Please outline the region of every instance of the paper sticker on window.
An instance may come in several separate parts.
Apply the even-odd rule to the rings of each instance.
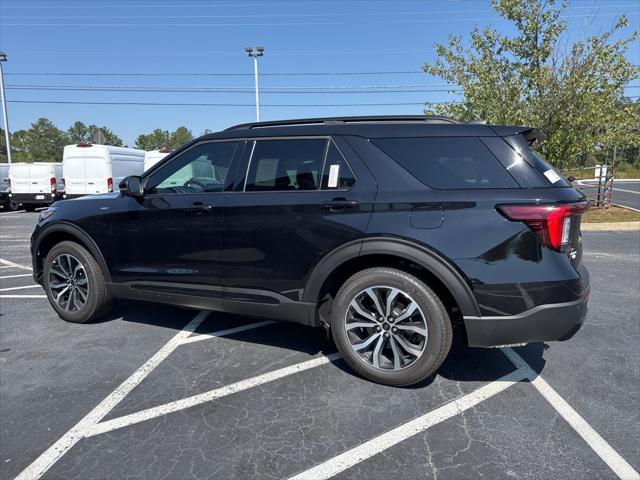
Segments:
[[[554,170],[550,169],[544,172],[545,177],[552,183],[552,184],[558,182],[561,178]]]
[[[328,182],[328,188],[336,188],[338,185],[338,181],[340,165],[338,164],[332,164],[330,166]]]

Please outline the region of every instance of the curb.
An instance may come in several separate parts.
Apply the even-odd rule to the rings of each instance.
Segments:
[[[581,231],[629,231],[640,230],[640,221],[629,221],[627,222],[615,222],[593,223],[585,223],[581,224]]]

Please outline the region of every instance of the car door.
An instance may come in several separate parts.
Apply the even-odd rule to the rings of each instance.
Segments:
[[[277,303],[278,296],[283,295],[294,301],[301,301],[305,284],[310,272],[325,255],[341,245],[362,238],[371,214],[376,188],[373,176],[346,143],[326,137],[295,138],[249,140],[239,171],[242,172],[238,190],[229,195],[224,211],[221,264],[225,308],[235,302],[254,302]],[[345,151],[350,161],[345,160]]]
[[[114,233],[113,264],[114,281],[134,284],[140,289],[185,294],[200,294],[208,289],[215,292],[220,277],[220,231],[225,190],[233,161],[244,142],[236,141],[209,141],[195,144],[158,169],[152,171],[145,179],[145,194],[141,197],[129,197],[130,206],[115,223],[119,231]]]

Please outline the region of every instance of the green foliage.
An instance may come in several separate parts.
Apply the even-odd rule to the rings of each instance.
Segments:
[[[193,136],[191,131],[185,127],[182,126],[177,128],[173,133],[166,130],[156,129],[148,134],[142,134],[138,136],[135,142],[135,147],[140,149],[149,150],[168,148],[172,148],[174,149],[192,140]]]
[[[60,162],[62,159],[63,148],[67,142],[65,132],[59,129],[49,120],[45,118],[40,118],[32,124],[30,129],[26,131],[22,130],[14,133],[12,136],[12,153],[15,149],[16,152],[14,161],[21,161]]]
[[[86,125],[80,121],[76,121],[69,129],[67,132],[68,139],[70,144],[87,143],[98,143],[97,135],[99,130],[103,136],[105,141],[101,144],[117,146],[122,146],[123,144],[122,140],[116,134],[106,127],[98,127],[95,125]]]
[[[613,147],[626,148],[636,145],[640,123],[639,103],[624,97],[624,86],[640,75],[640,69],[624,58],[630,43],[638,38],[638,31],[623,38],[623,32],[627,25],[627,18],[622,16],[608,32],[585,37],[568,47],[566,39],[566,22],[560,19],[560,10],[555,8],[556,0],[492,0],[492,6],[501,16],[512,22],[517,32],[513,37],[504,35],[491,27],[471,31],[469,46],[465,45],[461,37],[450,35],[448,44],[436,44],[437,59],[423,66],[424,72],[464,88],[464,101],[454,104],[427,103],[426,113],[445,114],[464,120],[483,119],[492,124],[517,124],[541,128],[547,140],[538,147],[549,160],[558,165],[572,165],[580,155]]]

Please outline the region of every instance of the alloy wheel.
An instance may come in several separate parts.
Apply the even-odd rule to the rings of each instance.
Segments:
[[[82,309],[87,301],[88,297],[88,281],[85,269],[81,263],[77,258],[70,254],[65,253],[57,256],[53,261],[49,270],[49,288],[55,302],[64,310],[68,312],[76,312]]]

